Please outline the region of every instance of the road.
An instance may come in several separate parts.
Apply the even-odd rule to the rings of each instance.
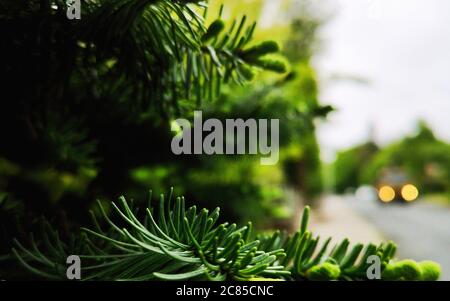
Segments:
[[[347,196],[342,199],[346,204],[369,222],[378,228],[386,239],[395,241],[398,246],[398,251],[397,256],[404,258],[409,258],[417,260],[421,260],[428,259],[433,260],[441,264],[442,270],[441,280],[450,280],[450,208],[418,200],[413,203],[404,205],[400,204],[395,204],[383,205],[374,200],[362,200],[353,196]]]

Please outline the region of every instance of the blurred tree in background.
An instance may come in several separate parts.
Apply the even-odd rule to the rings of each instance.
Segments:
[[[361,145],[342,151],[337,154],[337,158],[334,164],[335,184],[335,191],[339,193],[344,193],[347,189],[356,188],[365,182],[363,179],[367,162],[371,161],[380,148],[373,142],[368,142]]]
[[[345,150],[339,153],[334,163],[335,175],[335,188],[337,192],[341,193],[350,188],[356,188],[361,185],[366,184],[375,184],[382,171],[387,168],[399,168],[406,173],[410,181],[416,184],[422,193],[450,193],[450,144],[438,139],[424,121],[419,121],[417,127],[417,132],[411,135],[382,148],[371,142]]]
[[[392,166],[401,168],[405,171],[412,181],[418,185],[422,192],[426,193],[437,192],[450,192],[450,144],[444,142],[436,138],[431,129],[427,126],[425,122],[419,121],[417,128],[417,133],[392,144],[383,149],[373,157],[365,169],[363,181],[370,184],[378,175],[383,168]]]

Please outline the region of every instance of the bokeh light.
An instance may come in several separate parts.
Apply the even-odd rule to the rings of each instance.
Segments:
[[[414,185],[410,184],[406,184],[408,185],[404,185],[401,190],[401,194],[404,200],[409,201],[413,201],[418,198],[419,192],[418,190]]]
[[[378,193],[380,200],[384,202],[388,202],[392,201],[395,197],[395,192],[393,188],[389,186],[384,186],[380,188]]]

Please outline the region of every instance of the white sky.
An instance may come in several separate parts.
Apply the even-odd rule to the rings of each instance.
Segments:
[[[446,0],[328,0],[323,2],[333,7],[334,17],[324,27],[321,33],[323,49],[314,62],[318,70],[321,86],[321,101],[325,104],[331,104],[339,110],[332,114],[327,122],[319,124],[318,135],[324,160],[332,159],[335,151],[364,141],[368,138],[371,125],[373,126],[376,141],[383,144],[388,143],[413,131],[419,118],[425,119],[439,137],[450,141],[450,1]],[[363,84],[352,81],[334,81],[329,78],[334,74],[343,74],[365,78],[369,83]]]

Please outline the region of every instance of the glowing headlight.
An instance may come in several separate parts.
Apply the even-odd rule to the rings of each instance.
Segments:
[[[419,193],[418,189],[413,185],[411,184],[406,184],[408,185],[404,185],[401,190],[401,194],[404,200],[409,201],[413,201],[418,197]]]
[[[389,202],[393,200],[395,197],[395,192],[393,188],[389,186],[384,186],[380,188],[378,192],[378,195],[381,201],[385,202]]]

